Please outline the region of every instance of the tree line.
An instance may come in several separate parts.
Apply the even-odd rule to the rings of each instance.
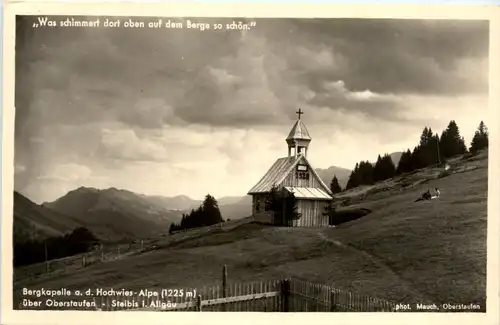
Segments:
[[[101,243],[91,231],[84,227],[80,227],[75,229],[70,233],[60,236],[51,237],[41,240],[31,240],[15,243],[13,248],[14,262],[14,267],[33,264],[55,259],[67,257],[87,252],[91,250],[93,246]]]
[[[464,139],[460,134],[459,128],[456,122],[452,119],[444,131],[439,135],[434,133],[431,127],[425,127],[422,132],[419,143],[412,150],[408,149],[402,153],[398,165],[396,166],[389,154],[379,155],[374,165],[368,161],[361,161],[356,164],[349,177],[348,182],[344,190],[348,190],[363,185],[371,185],[376,183],[405,173],[409,173],[422,168],[445,163],[447,159],[458,155],[462,155],[468,152],[474,156],[480,150],[488,148],[489,136],[485,123],[481,121],[474,135],[469,148],[467,149]],[[333,194],[335,194],[343,191],[335,175],[331,182],[330,187]]]
[[[169,233],[176,231],[188,229],[208,226],[216,224],[224,221],[220,212],[217,201],[214,197],[209,194],[207,194],[202,204],[198,208],[194,209],[188,214],[183,214],[180,223],[172,223],[170,226]]]

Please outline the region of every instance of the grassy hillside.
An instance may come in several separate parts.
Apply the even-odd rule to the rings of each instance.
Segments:
[[[356,192],[344,194],[352,197],[353,206],[360,206],[370,209],[372,213],[359,220],[325,231],[325,235],[330,239],[339,241],[349,250],[365,256],[368,261],[382,265],[387,268],[387,273],[392,275],[392,283],[389,287],[412,287],[433,302],[462,302],[467,303],[484,301],[486,290],[486,242],[487,220],[487,153],[483,152],[480,156],[466,160],[456,159],[450,162],[452,174],[447,176],[443,169],[428,169]],[[432,187],[438,187],[441,192],[441,199],[425,202],[413,202],[422,191]]]
[[[31,201],[19,193],[14,191],[13,231],[14,243],[29,241],[27,240],[44,239],[50,237],[63,235],[82,225],[80,222],[71,217],[45,208]]]
[[[200,287],[219,283],[222,264],[228,264],[230,281],[249,281],[290,276],[397,302],[442,303],[479,303],[484,307],[486,283],[487,153],[483,152],[480,156],[463,160],[459,158],[453,161],[450,173],[443,173],[443,169],[426,169],[372,186],[352,190],[342,194],[341,200],[350,208],[369,208],[373,213],[335,228],[312,229],[271,227],[251,223],[177,240],[167,238],[157,240],[157,250],[106,263],[96,264],[84,269],[33,280],[21,286],[33,288],[73,288],[106,287],[137,289],[146,287],[157,288]],[[440,187],[441,199],[415,203],[415,199],[428,187]],[[21,288],[15,285],[17,298]]]

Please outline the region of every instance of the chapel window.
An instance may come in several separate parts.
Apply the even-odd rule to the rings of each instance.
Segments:
[[[299,179],[305,180],[309,180],[309,174],[308,165],[304,164],[298,164],[296,168],[296,178]]]
[[[266,212],[271,210],[271,202],[270,200],[266,200],[265,205],[265,210]]]

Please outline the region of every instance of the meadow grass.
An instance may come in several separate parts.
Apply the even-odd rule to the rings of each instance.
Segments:
[[[232,229],[224,229],[191,237],[181,237],[177,240],[158,240],[160,249],[104,263],[95,264],[83,269],[70,271],[30,280],[15,286],[15,301],[19,299],[21,287],[82,289],[91,288],[139,289],[148,288],[198,288],[220,284],[222,265],[227,264],[229,272],[229,281],[252,281],[293,277],[402,303],[480,303],[484,308],[486,293],[487,162],[487,158],[475,158],[462,164],[474,164],[477,168],[439,178],[439,171],[425,170],[360,191],[345,194],[353,199],[352,207],[370,209],[371,213],[359,219],[331,228],[286,228],[247,223]],[[431,201],[413,202],[428,187],[438,187],[441,191],[441,199]],[[409,182],[408,177],[414,177],[414,186],[400,187],[400,182]]]

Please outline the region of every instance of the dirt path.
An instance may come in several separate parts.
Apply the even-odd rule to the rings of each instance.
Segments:
[[[424,299],[428,303],[433,303],[434,299],[428,295],[424,294],[413,287],[411,283],[406,280],[402,278],[390,267],[386,264],[379,258],[363,250],[357,248],[350,245],[347,245],[337,240],[329,238],[325,235],[324,231],[316,232],[320,238],[325,241],[332,243],[338,247],[348,250],[357,254],[361,254],[370,261],[381,269],[385,271],[398,280],[398,282],[402,284],[413,292],[417,293],[420,298]]]

